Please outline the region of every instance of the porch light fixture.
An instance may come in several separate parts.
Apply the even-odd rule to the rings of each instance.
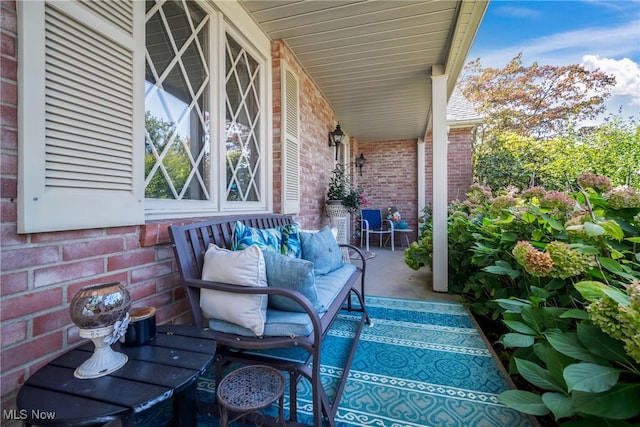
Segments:
[[[359,175],[362,176],[362,169],[365,163],[366,159],[363,154],[362,152],[358,158],[357,158],[355,162],[356,166],[359,170]]]
[[[338,156],[339,146],[342,142],[345,135],[342,131],[341,128],[340,124],[338,123],[334,131],[330,132],[329,133],[329,139],[328,137],[329,146],[335,146],[336,148],[335,160],[337,161],[338,160]]]

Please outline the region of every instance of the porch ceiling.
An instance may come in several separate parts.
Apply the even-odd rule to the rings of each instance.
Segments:
[[[273,40],[283,39],[334,108],[336,116],[347,133],[361,142],[422,138],[430,125],[431,106],[431,73],[433,64],[441,64],[449,77],[449,95],[454,86],[486,9],[488,2],[476,0],[407,1],[393,0],[367,1],[289,1],[243,0],[242,5]]]

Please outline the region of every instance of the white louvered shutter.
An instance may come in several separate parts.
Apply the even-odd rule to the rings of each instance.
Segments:
[[[140,224],[144,223],[143,197],[144,89],[144,2],[129,1],[109,2],[93,1],[19,2],[20,35],[19,68],[19,183],[18,232],[54,231]]]
[[[282,99],[282,116],[281,120],[282,130],[282,199],[283,213],[288,214],[295,214],[300,212],[300,149],[299,126],[299,87],[298,78],[291,68],[284,64],[281,82],[282,90],[281,101]]]

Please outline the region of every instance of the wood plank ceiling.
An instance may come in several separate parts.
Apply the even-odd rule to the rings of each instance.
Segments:
[[[456,1],[451,0],[427,1],[412,0],[348,1],[329,0],[288,1],[244,0],[240,2],[272,40],[282,39],[286,42],[335,110],[336,118],[347,133],[361,142],[423,138],[429,127],[431,111],[431,73],[433,64],[440,64],[449,76],[449,94],[451,93],[486,9],[488,2],[472,0]]]

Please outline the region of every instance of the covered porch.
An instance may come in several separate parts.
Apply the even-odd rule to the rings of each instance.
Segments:
[[[433,206],[435,256],[433,274],[436,293],[416,293],[416,299],[445,298],[447,288],[446,209],[449,200],[464,193],[451,170],[455,157],[470,146],[467,139],[456,146],[457,130],[447,122],[447,104],[487,5],[486,1],[370,1],[280,1],[118,2],[60,2],[2,2],[2,92],[2,320],[2,408],[14,409],[17,390],[36,369],[82,342],[68,315],[69,302],[83,285],[114,281],[126,285],[136,306],[155,306],[159,324],[187,324],[189,319],[167,233],[169,224],[213,216],[229,216],[243,212],[269,212],[290,214],[306,228],[318,228],[327,223],[324,206],[329,175],[337,162],[348,167],[353,184],[365,187],[374,207],[400,206],[414,231],[420,211],[427,203]],[[175,93],[193,92],[188,118],[207,126],[206,150],[191,155],[190,177],[200,177],[203,187],[185,197],[174,188],[175,201],[149,196],[145,157],[151,150],[145,141],[145,81],[165,87],[162,73],[145,71],[145,53],[154,46],[153,29],[164,35],[171,27],[190,28],[181,41],[194,42],[199,26],[177,20],[175,16],[196,5],[201,21],[212,24],[206,36],[200,36],[214,67],[201,74],[215,77],[205,89],[212,100],[208,110],[201,108],[193,86]],[[238,122],[244,108],[258,114],[239,152],[253,168],[246,179],[253,190],[243,194],[233,187],[245,183],[238,168],[229,173],[227,120]],[[225,79],[225,61],[240,61],[241,55],[252,55],[259,63],[259,76],[247,87],[235,91]],[[192,76],[192,58],[180,50],[176,36],[170,44],[175,57],[159,57],[179,66],[181,76]],[[329,146],[326,138],[339,122],[347,136],[340,147]],[[297,102],[287,103],[286,78],[293,75]],[[260,106],[248,108],[246,98],[251,90],[259,94]],[[163,28],[147,25],[150,17],[161,9]],[[376,282],[387,292],[405,295],[386,281]],[[354,165],[361,153],[368,159],[360,172]],[[240,97],[233,110],[224,90]],[[385,260],[381,255],[375,262],[401,264],[401,259]],[[292,129],[286,127],[293,107],[296,112]],[[158,171],[166,158],[156,153]]]

